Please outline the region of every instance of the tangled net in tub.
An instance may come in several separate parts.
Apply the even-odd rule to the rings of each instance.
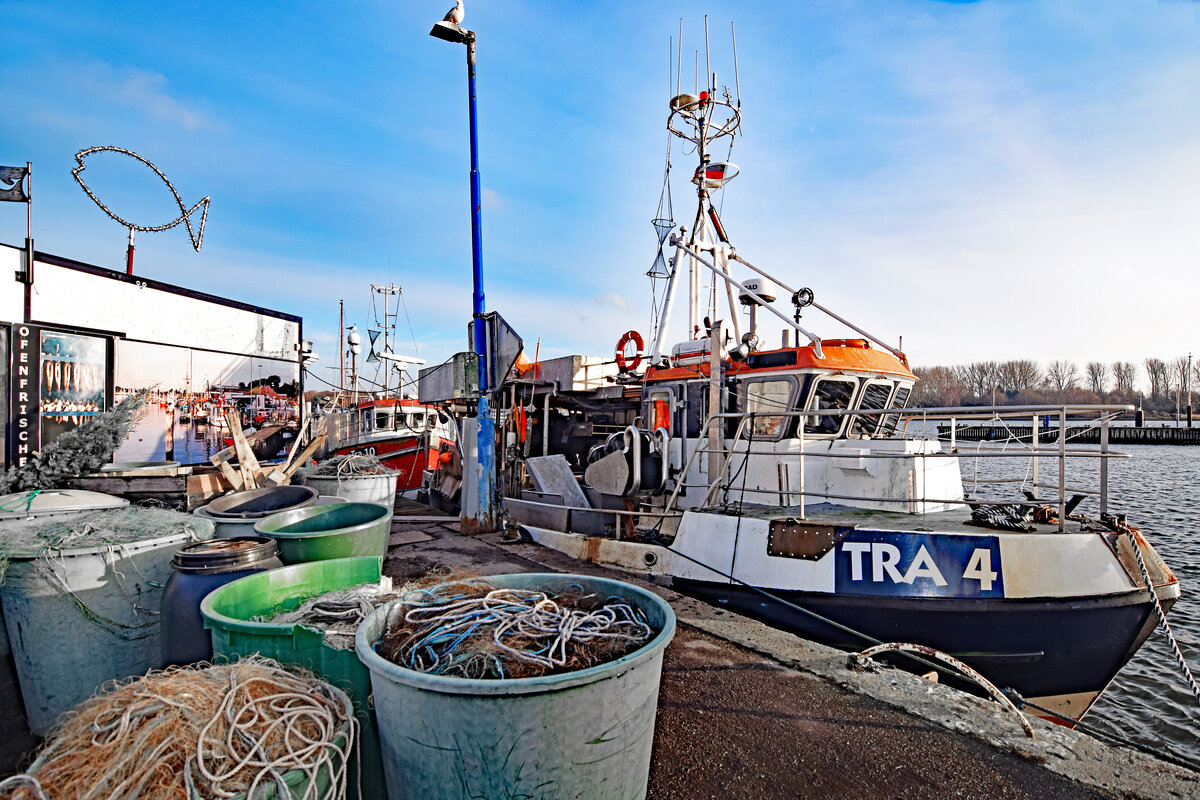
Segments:
[[[345,798],[347,786],[346,770],[357,735],[357,720],[331,686],[307,673],[288,671],[272,660],[256,657],[223,666],[204,665],[156,671],[130,681],[111,684],[62,718],[46,740],[29,771],[0,782],[0,797],[15,800],[59,800],[63,798],[120,798],[159,799],[315,796],[319,773],[329,780],[333,797]],[[309,793],[293,795],[285,786],[283,774],[299,770]]]
[[[309,475],[324,477],[348,477],[392,474],[394,471],[382,463],[376,456],[367,454],[351,454],[332,457],[321,462],[314,468],[307,471]]]
[[[213,537],[214,527],[210,521],[170,509],[129,506],[123,509],[90,511],[67,517],[49,517],[6,521],[0,543],[0,583],[2,583],[11,557],[52,559],[61,551],[77,548],[111,547],[115,549],[145,541],[175,536],[186,536],[192,541],[208,540]],[[31,492],[28,497],[12,501],[30,503],[39,492]]]
[[[403,591],[393,591],[391,579],[384,576],[381,581],[332,591],[308,598],[296,609],[251,617],[251,621],[279,624],[297,624],[322,631],[326,645],[339,650],[353,649],[356,632],[359,624],[377,608],[400,597]]]
[[[657,633],[638,608],[623,598],[603,598],[576,585],[555,593],[524,589],[499,588],[482,579],[449,582],[408,592],[402,600],[390,606],[384,634],[376,652],[395,664],[426,673],[481,679],[511,679],[544,676],[583,669],[616,660],[648,643]]]

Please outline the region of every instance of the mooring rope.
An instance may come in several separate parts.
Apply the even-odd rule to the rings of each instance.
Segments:
[[[1160,623],[1164,630],[1177,662],[1196,700],[1200,703],[1200,689],[1183,655],[1163,610],[1141,552],[1141,546],[1138,535],[1131,531],[1129,534],[1136,560],[1144,579]]]

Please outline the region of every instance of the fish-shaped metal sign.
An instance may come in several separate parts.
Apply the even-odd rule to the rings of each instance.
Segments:
[[[78,166],[72,170],[72,175],[89,197],[111,218],[132,230],[151,232],[164,231],[183,223],[186,227],[195,251],[201,250],[205,225],[210,202],[210,196],[204,197],[189,209],[185,205],[176,189],[161,171],[147,159],[129,150],[114,146],[96,146],[79,151],[75,156]],[[158,226],[139,226],[119,217],[103,204],[87,185],[82,176],[86,166],[84,162],[89,155],[104,151],[109,151],[125,155],[140,161],[147,166],[160,178],[170,191],[178,205],[181,215],[169,223]],[[194,230],[190,217],[201,207],[203,211],[199,224]]]

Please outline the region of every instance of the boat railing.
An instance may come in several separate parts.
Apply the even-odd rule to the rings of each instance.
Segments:
[[[804,418],[857,416],[898,417],[900,434],[889,439],[943,439],[935,423],[946,420],[948,447],[934,452],[891,452],[866,449],[855,452],[857,458],[882,459],[960,459],[957,435],[961,422],[984,420],[1004,426],[1006,420],[1032,421],[1030,434],[1015,434],[1002,440],[975,442],[971,458],[1029,459],[1029,479],[990,478],[977,483],[1022,483],[1033,488],[1054,489],[1057,496],[1059,530],[1064,528],[1068,494],[1099,494],[1100,514],[1108,514],[1108,459],[1130,457],[1127,453],[1111,450],[1109,432],[1114,419],[1133,410],[1129,405],[1051,405],[942,407],[915,409],[823,409],[723,412],[709,415],[702,426],[698,445],[693,449],[664,507],[669,510],[677,507],[679,493],[690,488],[705,488],[703,506],[711,505],[722,490],[734,489],[732,468],[751,453],[754,442],[764,442],[749,435],[755,418],[800,418],[795,439],[799,443],[794,454],[799,471],[798,490],[785,485],[782,474],[778,490],[747,486],[739,490],[744,494],[778,495],[789,506],[797,506],[800,518],[804,518],[804,481],[806,460],[814,458],[846,458],[846,453],[834,448],[819,450],[805,449],[805,440],[818,438],[805,432]],[[911,511],[917,503],[974,506],[982,501],[966,497],[932,498],[834,495],[823,491],[819,496],[826,500],[873,502],[907,502]],[[1066,466],[1069,459],[1099,459],[1099,481],[1095,490],[1066,486]],[[1079,436],[1080,429],[1099,429],[1099,449],[1068,447],[1068,441]],[[701,455],[708,455],[707,483],[686,483],[686,477]],[[1039,459],[1051,458],[1057,466],[1057,483],[1042,483],[1039,478]],[[1035,506],[1046,505],[1044,500],[1015,500],[1004,504]],[[910,426],[921,422],[921,436],[907,436]],[[1039,425],[1056,419],[1057,425]],[[822,436],[819,441],[838,441]],[[733,436],[724,435],[733,426]],[[862,442],[877,441],[867,437]]]

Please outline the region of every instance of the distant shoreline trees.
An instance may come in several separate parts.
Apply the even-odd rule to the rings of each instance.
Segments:
[[[920,407],[979,405],[1029,405],[1043,403],[1125,403],[1139,405],[1148,412],[1173,414],[1177,407],[1187,406],[1189,358],[1182,356],[1169,360],[1149,357],[1142,361],[1147,392],[1138,391],[1139,365],[1129,362],[1088,362],[1082,370],[1070,360],[1052,360],[1043,367],[1034,360],[980,361],[963,365],[916,367],[913,371],[921,379],[914,389],[910,405]],[[1192,390],[1200,389],[1200,360],[1191,366]]]

